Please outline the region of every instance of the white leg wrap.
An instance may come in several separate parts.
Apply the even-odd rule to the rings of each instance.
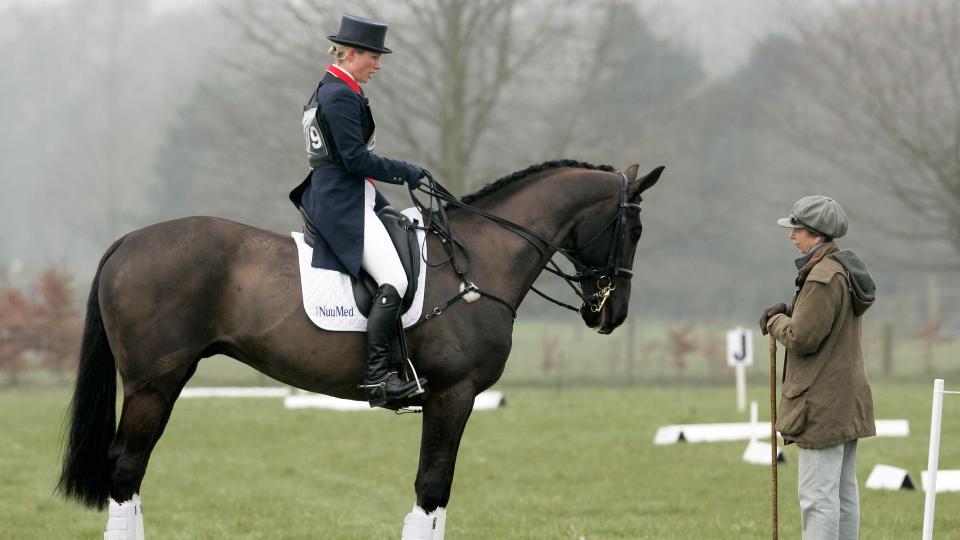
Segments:
[[[145,540],[144,525],[140,498],[138,494],[134,494],[130,501],[119,503],[110,498],[110,500],[106,530],[104,534],[104,540]]]
[[[446,509],[442,507],[438,507],[433,514],[436,518],[432,540],[444,540],[446,515]]]
[[[406,515],[402,535],[402,540],[443,540],[446,514],[445,508],[438,508],[433,512],[429,514],[425,513],[423,509],[415,505],[412,511]]]

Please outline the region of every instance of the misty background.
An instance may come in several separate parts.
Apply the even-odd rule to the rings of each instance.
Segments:
[[[851,218],[850,231],[839,243],[858,252],[877,278],[879,301],[867,324],[891,323],[909,335],[938,318],[960,332],[960,6],[948,0],[811,2],[652,0],[327,1],[309,0],[0,0],[0,281],[20,286],[52,266],[71,272],[78,299],[84,297],[102,252],[119,236],[154,222],[191,215],[214,215],[283,233],[301,228],[300,218],[286,196],[307,172],[300,121],[302,106],[330,60],[325,51],[343,13],[372,16],[390,24],[383,70],[365,87],[378,124],[377,153],[422,164],[452,191],[463,196],[500,177],[544,160],[568,158],[623,168],[638,162],[642,173],[665,164],[662,180],[645,197],[630,313],[641,320],[718,321],[754,325],[763,307],[792,298],[796,251],[776,222],[801,195],[822,194],[837,198]],[[533,295],[522,305],[521,316],[579,321]],[[385,187],[395,207],[409,206],[403,191]],[[561,295],[566,287],[545,276],[539,283]]]

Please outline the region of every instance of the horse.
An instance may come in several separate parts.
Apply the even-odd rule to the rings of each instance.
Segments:
[[[365,336],[358,332],[327,332],[313,325],[303,309],[296,245],[291,237],[218,218],[190,217],[159,223],[128,233],[113,243],[101,258],[90,291],[58,491],[66,498],[102,510],[111,501],[137,501],[150,455],[163,432],[179,394],[203,358],[219,354],[230,356],[281,382],[305,390],[353,400],[366,400],[358,386],[365,370]],[[595,269],[567,277],[579,282],[589,309],[578,309],[585,325],[608,335],[626,319],[630,295],[633,259],[642,230],[639,214],[640,195],[659,180],[663,166],[638,179],[636,163],[620,173],[608,167],[562,159],[535,165],[495,181],[475,193],[445,205],[451,242],[436,234],[427,234],[428,253],[442,253],[453,242],[480,299],[470,302],[448,300],[462,298],[462,278],[442,263],[428,268],[424,306],[439,306],[405,336],[408,352],[417,371],[429,381],[428,392],[417,398],[423,410],[419,466],[415,483],[416,504],[425,515],[445,517],[460,441],[477,395],[500,379],[510,352],[515,311],[558,250],[572,258],[578,266]],[[115,417],[118,372],[124,398],[118,424]],[[441,522],[434,537],[443,537]]]

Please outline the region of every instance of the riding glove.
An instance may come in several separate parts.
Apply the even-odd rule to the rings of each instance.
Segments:
[[[423,169],[415,164],[408,164],[408,171],[406,179],[407,183],[411,189],[417,189],[421,184],[421,179],[424,175]]]

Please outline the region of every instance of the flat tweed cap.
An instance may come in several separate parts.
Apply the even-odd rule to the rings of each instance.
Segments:
[[[776,224],[786,228],[794,228],[803,227],[817,234],[831,238],[840,238],[846,234],[848,227],[847,217],[842,207],[834,200],[828,197],[817,195],[802,197],[793,206],[787,217],[778,220]]]

